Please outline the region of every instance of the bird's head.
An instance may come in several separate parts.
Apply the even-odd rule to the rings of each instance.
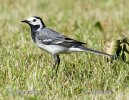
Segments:
[[[21,22],[29,24],[33,31],[33,27],[35,29],[36,28],[37,29],[46,27],[45,26],[45,25],[41,18],[36,16],[33,16],[26,19],[27,20],[22,20]]]

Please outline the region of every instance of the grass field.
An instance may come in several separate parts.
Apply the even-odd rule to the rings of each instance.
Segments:
[[[129,0],[30,0],[0,0],[0,100],[12,100],[16,99],[17,100],[23,99],[30,100],[48,99],[48,100],[52,99],[59,100],[57,99],[78,100],[88,100],[92,99],[101,100],[112,100],[116,99],[119,100],[125,100],[129,99],[129,65],[119,60],[114,61],[113,63],[109,63],[105,57],[89,53],[74,53],[67,55],[61,55],[61,63],[59,67],[58,75],[50,71],[52,70],[53,60],[50,54],[47,53],[36,47],[31,38],[30,34],[30,30],[29,26],[21,23],[20,21],[34,15],[39,16],[43,19],[46,25],[50,28],[54,29],[59,32],[72,38],[87,43],[87,46],[93,49],[101,51],[106,52],[105,43],[113,40],[122,33],[129,34]],[[103,28],[103,29],[96,26],[96,22],[100,22]]]

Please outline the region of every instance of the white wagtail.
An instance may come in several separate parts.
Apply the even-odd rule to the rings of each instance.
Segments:
[[[29,24],[29,25],[31,29],[31,35],[34,42],[35,42],[38,47],[50,53],[54,58],[54,62],[53,69],[56,65],[57,66],[56,71],[58,70],[58,65],[59,67],[60,61],[59,54],[63,53],[78,52],[89,52],[102,55],[112,58],[112,55],[110,55],[106,53],[101,52],[87,48],[83,45],[85,45],[85,43],[81,42],[78,41],[70,38],[66,36],[62,35],[59,33],[53,30],[46,27],[43,21],[40,17],[34,16],[32,16],[25,20],[21,21],[22,22]]]

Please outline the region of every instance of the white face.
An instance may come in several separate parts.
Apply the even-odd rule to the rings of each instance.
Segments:
[[[30,23],[29,24],[36,26],[34,25],[38,25],[42,26],[42,23],[40,19],[36,19],[35,17],[30,17],[26,20]]]

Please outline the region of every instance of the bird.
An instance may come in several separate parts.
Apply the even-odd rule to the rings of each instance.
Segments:
[[[114,57],[112,55],[102,52],[88,48],[84,45],[87,44],[74,39],[72,39],[46,26],[41,18],[37,16],[32,16],[26,19],[21,21],[21,22],[26,23],[30,26],[31,30],[31,36],[36,45],[43,50],[47,51],[49,53],[53,56],[54,60],[53,68],[51,69],[55,69],[56,66],[56,73],[58,69],[58,67],[60,64],[60,59],[59,55],[62,54],[64,54],[74,52],[89,52],[105,56],[110,58]]]

